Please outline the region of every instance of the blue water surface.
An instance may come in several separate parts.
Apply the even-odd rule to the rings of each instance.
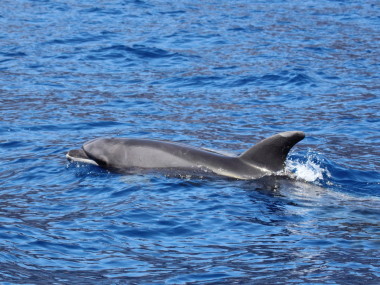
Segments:
[[[250,1],[179,1],[1,0],[0,6],[0,281],[4,284],[372,284],[380,284],[380,36],[380,6],[377,0],[359,1],[298,0]],[[280,131],[303,130],[308,136],[295,147],[288,159],[285,175],[250,181],[195,177],[168,177],[160,174],[138,175],[113,174],[94,166],[67,162],[64,153],[90,139],[107,136],[164,139],[235,154],[241,153],[259,140]]]

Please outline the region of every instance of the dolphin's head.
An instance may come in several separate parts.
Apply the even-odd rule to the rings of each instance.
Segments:
[[[98,164],[103,167],[117,167],[121,162],[124,158],[124,153],[121,149],[120,144],[117,139],[107,138],[99,138],[101,139],[96,139],[86,142],[82,147],[87,156],[94,160]]]

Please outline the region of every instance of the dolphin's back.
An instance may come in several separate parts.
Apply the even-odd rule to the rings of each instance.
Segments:
[[[221,155],[201,149],[170,142],[142,139],[105,138],[107,139],[98,139],[84,144],[83,149],[87,155],[101,166],[115,168],[150,168],[154,169],[167,168],[194,168],[204,166],[211,163],[209,157],[212,156],[214,160],[222,159]]]
[[[103,138],[97,139],[87,142],[83,145],[82,150],[75,150],[71,151],[66,155],[69,159],[86,162],[91,161],[100,166],[111,170],[124,171],[128,172],[135,169],[149,169],[163,171],[176,171],[185,174],[192,174],[198,172],[210,172],[219,175],[242,179],[252,179],[261,177],[283,169],[287,155],[290,149],[305,136],[303,132],[284,132],[263,140],[239,156],[228,156],[218,153],[177,143],[156,140],[142,139],[110,138]]]

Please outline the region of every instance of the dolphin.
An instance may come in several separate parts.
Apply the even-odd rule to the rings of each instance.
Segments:
[[[255,179],[274,174],[282,170],[285,166],[285,160],[291,148],[305,137],[304,133],[300,131],[290,131],[277,134],[261,141],[249,149],[238,156],[229,156],[209,150],[194,147],[178,143],[158,140],[127,138],[101,138],[92,140],[84,143],[81,149],[70,150],[66,155],[68,160],[82,162],[97,165],[108,170],[123,173],[131,173],[152,172],[157,171],[161,173],[168,173],[182,175],[197,175],[204,176],[208,174],[238,179]]]

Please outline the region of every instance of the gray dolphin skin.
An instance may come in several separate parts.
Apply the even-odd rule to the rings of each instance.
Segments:
[[[249,149],[238,156],[228,156],[208,150],[185,145],[179,143],[155,140],[143,139],[113,138],[100,138],[84,143],[82,149],[70,150],[66,156],[70,161],[75,161],[93,164],[109,170],[124,173],[137,173],[153,171],[183,175],[202,175],[212,174],[231,178],[242,179],[256,179],[268,175],[274,174],[284,168],[286,158],[291,148],[305,137],[305,133],[298,131],[289,131],[277,134],[261,141]]]

